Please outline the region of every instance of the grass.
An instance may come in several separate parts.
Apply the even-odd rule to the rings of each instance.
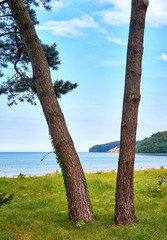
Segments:
[[[67,205],[66,197],[62,177],[60,173],[38,177],[31,177],[25,178],[23,174],[16,178],[0,178],[0,192],[15,193],[14,198],[9,205],[5,205],[0,208],[0,240],[64,240],[68,239],[75,240],[123,240],[167,240],[167,182],[164,186],[157,186],[158,179],[158,175],[167,176],[167,170],[163,169],[158,170],[153,169],[142,171],[136,171],[134,175],[134,184],[136,223],[125,226],[117,226],[114,221],[115,190],[116,178],[116,173],[112,172],[108,173],[86,174],[87,181],[93,207],[94,217],[94,221],[89,223],[80,222],[76,224],[72,223],[68,220]]]

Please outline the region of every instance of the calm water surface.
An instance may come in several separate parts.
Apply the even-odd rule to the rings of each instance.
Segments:
[[[60,173],[60,169],[56,161],[55,154],[51,153],[42,161],[41,160],[46,153],[38,152],[0,152],[0,176],[16,176],[22,173],[28,175],[37,175],[37,176],[49,173],[54,173],[57,169]],[[102,171],[113,170],[117,169],[118,161],[118,153],[89,153],[84,152],[78,153],[82,164],[82,166],[85,172],[93,172]],[[144,169],[153,167],[155,168],[159,168],[162,166],[167,167],[167,156],[163,156],[141,155],[136,155],[135,164],[135,169]]]

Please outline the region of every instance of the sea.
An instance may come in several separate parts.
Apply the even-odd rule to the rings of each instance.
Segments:
[[[0,177],[17,177],[21,173],[28,176],[39,176],[44,175],[50,173],[61,172],[59,165],[57,164],[56,157],[54,153],[50,153],[48,154],[44,152],[0,152]],[[119,153],[98,153],[82,152],[78,153],[84,172],[112,171],[117,170],[118,164],[118,159]],[[162,167],[167,168],[167,156],[151,155],[140,155],[136,154],[135,159],[135,170],[143,170],[149,168],[158,168]]]

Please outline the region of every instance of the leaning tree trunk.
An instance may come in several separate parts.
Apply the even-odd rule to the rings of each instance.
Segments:
[[[50,71],[44,52],[42,48],[34,27],[31,21],[28,13],[24,4],[22,0],[6,0],[11,10],[13,16],[17,25],[31,62],[32,67],[33,71],[33,76],[35,84],[37,90],[37,94],[42,106],[45,117],[48,125],[55,151],[58,157],[58,160],[62,170],[66,191],[68,201],[69,217],[72,221],[89,221],[93,219],[91,203],[83,170],[81,165],[72,140],[68,131],[63,114],[60,107],[58,102],[52,85]]]
[[[141,69],[143,50],[143,43],[146,11],[149,4],[148,0],[132,0],[132,6],[130,26],[129,35],[127,57],[125,83],[122,118],[121,129],[120,152],[119,156],[118,167],[116,194],[115,221],[119,224],[127,224],[134,221],[135,216],[134,213],[134,204],[133,181],[133,176],[135,155],[136,141],[137,120],[138,114],[138,108],[140,100],[140,91]]]

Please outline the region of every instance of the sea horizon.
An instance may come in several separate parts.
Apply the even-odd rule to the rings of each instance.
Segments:
[[[61,170],[56,160],[56,155],[52,152],[0,152],[0,177],[8,177],[17,176],[21,173],[28,176],[38,176],[45,175],[50,173],[61,172]],[[104,153],[100,152],[96,153],[90,152],[78,152],[79,157],[84,171],[85,172],[89,173],[112,171],[117,171],[119,153]],[[150,168],[162,168],[160,167],[167,168],[167,155],[147,155],[135,154],[135,163],[134,170],[144,170]],[[46,157],[43,159],[44,155]]]

